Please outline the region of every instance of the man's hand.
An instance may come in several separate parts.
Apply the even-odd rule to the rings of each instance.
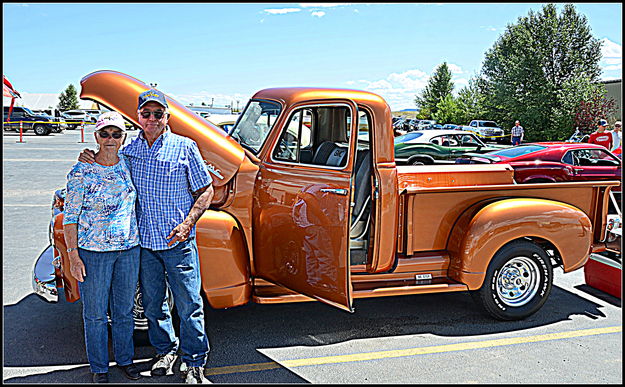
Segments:
[[[86,270],[83,262],[80,258],[77,251],[73,251],[75,252],[70,253],[70,274],[80,282],[83,282],[86,275]]]
[[[87,163],[91,164],[95,162],[95,152],[92,150],[88,149],[84,149],[80,154],[78,158],[78,161]]]
[[[168,242],[168,246],[172,246],[174,243],[183,241],[187,240],[191,230],[192,226],[188,224],[185,219],[185,221],[181,223],[173,229],[171,233],[167,237],[167,239],[174,238]]]

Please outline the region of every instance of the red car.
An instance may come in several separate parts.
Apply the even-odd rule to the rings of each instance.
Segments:
[[[510,164],[515,172],[514,179],[518,183],[605,180],[621,180],[621,160],[602,146],[594,144],[582,143],[554,142],[531,143],[481,154],[467,153],[456,159],[456,163],[501,163]]]

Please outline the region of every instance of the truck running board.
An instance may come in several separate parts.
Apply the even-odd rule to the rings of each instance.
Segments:
[[[372,284],[360,283],[354,283],[353,298],[364,298],[420,294],[467,291],[468,287],[464,284],[456,283],[448,279],[436,279],[427,283],[415,285],[391,285],[387,282],[391,286],[375,287],[364,286]],[[259,284],[255,279],[253,301],[260,304],[316,301],[315,299],[298,293],[293,292],[287,289],[263,280]]]

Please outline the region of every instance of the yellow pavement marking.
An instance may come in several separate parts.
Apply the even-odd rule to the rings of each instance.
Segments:
[[[614,326],[612,327],[589,329],[530,336],[472,342],[398,350],[394,350],[321,357],[298,359],[281,361],[280,363],[272,362],[210,368],[206,370],[206,375],[217,375],[267,370],[281,368],[297,367],[315,365],[330,364],[391,358],[457,351],[520,344],[565,339],[570,338],[605,334],[622,332],[622,326]]]

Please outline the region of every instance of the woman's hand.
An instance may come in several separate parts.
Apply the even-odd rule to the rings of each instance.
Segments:
[[[86,270],[83,262],[80,258],[77,251],[73,251],[69,253],[70,263],[70,274],[80,282],[83,282],[86,275]]]

